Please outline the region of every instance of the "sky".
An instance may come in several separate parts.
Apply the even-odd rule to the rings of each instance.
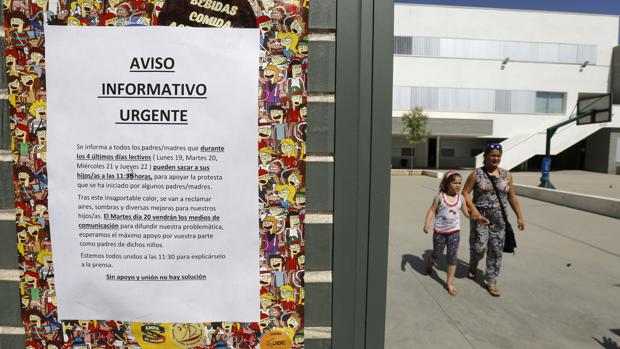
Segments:
[[[396,0],[397,3],[414,3],[427,4],[448,5],[497,8],[519,9],[540,10],[568,12],[596,13],[605,14],[620,15],[620,0]]]

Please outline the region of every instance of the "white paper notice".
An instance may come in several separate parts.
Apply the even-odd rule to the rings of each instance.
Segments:
[[[259,48],[258,29],[173,28],[169,27],[73,27],[47,26],[46,31],[46,63],[47,67],[49,211],[60,319],[106,319],[147,322],[193,322],[226,321],[255,322],[259,320],[259,298],[257,188],[257,99]]]

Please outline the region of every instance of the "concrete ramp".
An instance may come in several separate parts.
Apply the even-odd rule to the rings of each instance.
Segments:
[[[546,143],[546,130],[550,125],[546,125],[536,132],[531,134],[519,134],[505,140],[501,143],[503,148],[502,167],[508,169],[512,169],[527,160],[536,155],[544,155]],[[573,123],[560,128],[553,137],[551,144],[551,155],[556,155],[558,154],[603,128],[612,127],[620,127],[620,121],[616,116],[611,122],[607,123],[584,125],[577,125]],[[476,167],[482,166],[483,162],[483,153],[476,155]],[[620,105],[614,105],[613,110],[615,115],[620,109]]]

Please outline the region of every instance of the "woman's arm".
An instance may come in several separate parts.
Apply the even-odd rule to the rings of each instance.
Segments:
[[[513,178],[511,173],[508,173],[509,184],[508,201],[510,205],[515,213],[517,217],[517,221],[518,227],[521,231],[525,229],[525,224],[522,212],[521,211],[520,205],[515,192],[513,184]]]
[[[424,225],[423,229],[424,233],[428,234],[430,230],[430,224],[433,216],[436,211],[438,206],[438,201],[436,197],[433,201],[431,206],[427,212],[425,219]]]
[[[476,180],[476,174],[474,170],[468,177],[463,187],[462,193],[465,200],[466,205],[469,210],[469,218],[476,221],[481,222],[485,224],[490,224],[489,220],[482,216],[475,206],[472,199],[471,194],[475,184]]]
[[[464,205],[461,205],[461,210],[464,216],[468,219],[470,219],[471,218],[469,210],[466,204],[462,204]]]

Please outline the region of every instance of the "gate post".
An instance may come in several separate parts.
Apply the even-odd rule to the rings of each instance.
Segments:
[[[334,208],[333,306],[332,347],[340,349],[349,348],[382,348],[384,343],[386,281],[389,209],[392,67],[393,37],[393,2],[384,0],[363,1],[357,0],[340,0],[337,4],[336,107],[336,118]]]

